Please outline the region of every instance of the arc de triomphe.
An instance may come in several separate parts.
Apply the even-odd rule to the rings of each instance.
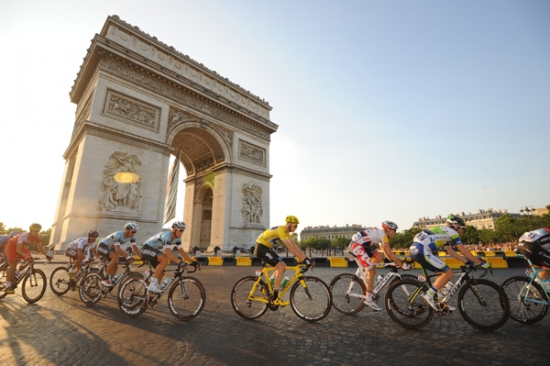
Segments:
[[[64,156],[66,163],[50,244],[59,250],[91,229],[97,229],[102,237],[122,228],[127,221],[136,221],[140,226],[136,239],[142,242],[160,230],[162,226],[170,155],[178,154],[186,171],[183,217],[188,227],[183,237],[183,248],[199,247],[203,250],[210,250],[217,246],[227,250],[235,246],[251,245],[262,230],[269,226],[269,152],[270,136],[279,127],[269,120],[270,107],[268,103],[164,43],[111,15],[93,40],[70,93],[71,101],[77,105],[72,137]]]

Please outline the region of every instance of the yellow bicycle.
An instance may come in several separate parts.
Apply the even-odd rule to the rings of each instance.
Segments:
[[[255,276],[248,276],[241,279],[234,285],[231,294],[231,303],[236,313],[245,319],[255,319],[263,315],[269,308],[274,311],[281,307],[290,305],[295,314],[302,319],[311,322],[316,322],[326,317],[331,310],[332,300],[329,288],[320,278],[302,275],[308,270],[304,264],[299,264],[295,266],[287,267],[286,270],[295,272],[294,276],[289,280],[285,287],[281,288],[277,299],[273,300],[273,305],[269,307],[269,300],[273,290],[269,276],[277,269],[265,266],[261,271],[257,270]],[[289,301],[282,300],[284,296],[290,289]]]

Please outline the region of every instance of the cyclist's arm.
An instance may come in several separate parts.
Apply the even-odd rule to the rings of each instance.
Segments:
[[[182,257],[185,261],[191,263],[195,261],[186,253],[186,251],[182,248],[181,244],[177,246],[178,250],[178,251]]]
[[[28,252],[24,251],[23,244],[21,243],[17,243],[16,246],[16,251],[19,257],[24,258],[25,258],[28,256],[30,256],[30,253],[26,253]]]
[[[299,259],[299,261],[304,261],[307,257],[303,251],[289,238],[286,238],[282,240],[288,249],[295,257]]]
[[[124,252],[121,248],[121,246],[119,242],[118,245],[115,243],[115,253],[124,258],[127,258],[129,256],[127,252]]]
[[[175,256],[170,246],[171,245],[164,245],[164,252],[170,260],[171,261],[177,264],[178,264],[182,261],[176,256]]]
[[[475,263],[476,264],[481,265],[482,261],[479,259],[473,256],[469,250],[462,244],[457,244],[456,246],[464,257],[466,257],[466,259],[471,261]]]
[[[402,262],[395,254],[391,249],[389,245],[383,244],[382,247],[383,251],[385,255],[389,260],[394,262],[397,265],[401,267],[403,267],[403,263]]]
[[[445,249],[450,256],[465,264],[466,262],[467,264],[467,258],[464,257],[459,254],[453,249],[451,245],[447,245],[446,244]]]
[[[136,254],[141,260],[142,258],[142,256],[139,248],[135,242],[132,242],[131,245],[132,249],[135,255]]]

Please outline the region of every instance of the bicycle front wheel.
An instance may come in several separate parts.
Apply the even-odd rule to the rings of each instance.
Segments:
[[[79,295],[82,302],[87,305],[93,305],[100,301],[101,297],[102,287],[101,282],[102,280],[100,275],[96,273],[89,273],[84,280],[82,284],[79,289]]]
[[[30,271],[26,274],[23,280],[22,287],[22,294],[25,300],[30,304],[36,302],[41,299],[45,292],[47,286],[47,282],[45,273],[41,270],[37,269],[33,269],[32,272]]]
[[[4,298],[7,294],[4,291],[6,287],[6,280],[7,282],[6,274],[6,270],[7,266],[4,264],[0,270],[0,299]]]
[[[182,277],[181,281],[175,281],[169,290],[168,299],[168,306],[171,313],[180,320],[189,320],[194,318],[200,314],[205,305],[206,295],[204,287],[200,281],[192,277]]]
[[[136,317],[144,313],[147,309],[147,288],[148,284],[143,280],[130,278],[123,283],[120,288],[118,298],[118,305],[120,310],[128,317]]]
[[[507,279],[503,282],[502,287],[507,294],[510,306],[510,317],[514,320],[522,323],[531,324],[535,323],[543,319],[548,310],[548,305],[535,302],[533,301],[549,301],[545,299],[544,292],[542,288],[539,284],[534,282],[530,284],[530,277],[516,276]]]
[[[267,310],[267,303],[256,300],[257,299],[261,299],[268,300],[268,291],[265,283],[261,280],[256,284],[257,277],[251,276],[243,278],[236,283],[233,288],[231,294],[231,303],[233,308],[238,315],[246,319],[255,319],[263,315]]]
[[[366,288],[362,280],[355,275],[346,273],[338,275],[330,282],[329,286],[332,296],[332,304],[335,309],[340,312],[347,315],[352,315],[357,313],[363,309],[365,305]]]
[[[64,266],[55,269],[52,273],[50,277],[50,287],[52,291],[57,295],[63,295],[69,291],[70,287],[70,281],[67,268]]]
[[[405,329],[416,330],[422,328],[430,322],[434,314],[433,310],[422,297],[423,289],[419,288],[423,285],[415,279],[402,279],[391,284],[386,293],[385,298],[385,305],[387,313],[393,321]]]
[[[329,313],[331,308],[332,298],[329,287],[319,278],[309,276],[298,279],[293,286],[290,293],[290,303],[293,310],[298,317],[309,322],[316,322],[326,317]]]
[[[463,285],[458,294],[459,311],[464,319],[474,328],[485,331],[492,331],[501,327],[507,322],[510,312],[508,299],[504,290],[498,285],[491,281],[483,279],[473,279]]]

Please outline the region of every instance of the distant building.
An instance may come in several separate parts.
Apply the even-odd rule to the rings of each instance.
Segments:
[[[340,227],[336,226],[317,226],[313,227],[309,226],[303,229],[300,233],[300,240],[303,241],[310,237],[319,238],[326,238],[332,240],[338,237],[342,237],[351,239],[351,236],[357,232],[368,228],[362,225],[354,224]]]
[[[494,210],[490,208],[486,210],[481,209],[475,214],[470,213],[466,214],[462,212],[454,215],[459,216],[464,219],[467,225],[473,226],[480,230],[484,229],[495,230],[495,223],[502,215],[507,214],[515,218],[520,218],[520,213],[509,213],[507,209],[501,210]],[[413,223],[413,227],[425,229],[446,225],[447,216],[438,215],[438,216],[432,219],[427,217],[421,218],[417,221]]]

